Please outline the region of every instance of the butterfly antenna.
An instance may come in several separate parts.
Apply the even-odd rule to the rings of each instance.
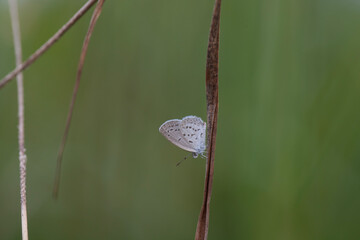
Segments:
[[[177,168],[183,161],[187,159],[186,155],[183,160],[179,161],[176,165]]]

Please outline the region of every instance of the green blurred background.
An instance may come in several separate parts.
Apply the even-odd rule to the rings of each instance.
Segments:
[[[25,72],[26,130],[26,145],[28,157],[27,185],[29,229],[30,239],[193,239],[202,202],[205,161],[201,159],[189,159],[178,168],[175,164],[188,154],[169,143],[158,131],[158,127],[168,119],[197,115],[206,120],[205,83],[205,65],[208,34],[214,1],[206,0],[111,1],[107,0],[91,40],[74,115],[64,156],[60,199],[53,202],[51,195],[57,153],[63,132],[81,47],[91,14],[87,13],[62,39]],[[209,239],[287,240],[320,239],[360,239],[360,112],[360,2],[355,0],[256,0],[252,1],[224,0],[221,15],[219,93],[220,102],[214,183],[211,207]],[[16,84],[13,80],[0,93],[0,239],[21,239],[19,199]],[[85,1],[23,1],[19,3],[24,58],[30,55],[79,9]],[[0,72],[1,78],[15,67],[10,20],[7,1],[0,0]]]

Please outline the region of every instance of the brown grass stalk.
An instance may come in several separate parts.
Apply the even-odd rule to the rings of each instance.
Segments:
[[[17,65],[17,66],[14,70],[7,74],[4,78],[0,80],[0,89],[4,87],[7,83],[37,60],[44,53],[58,40],[86,13],[97,0],[90,0],[86,3],[85,3],[83,7],[76,12],[74,16],[63,26],[46,42],[37,50],[25,61],[21,64]]]
[[[103,4],[104,4],[105,0],[99,0],[93,13],[92,17],[90,21],[89,27],[83,43],[82,49],[78,66],[77,74],[74,88],[67,118],[63,137],[60,146],[58,154],[56,170],[54,184],[53,192],[53,196],[56,200],[59,190],[60,179],[61,173],[61,166],[64,149],[69,131],[71,121],[75,103],[78,91],[84,63],[89,43],[92,34],[96,23],[101,13]]]
[[[208,126],[207,133],[207,156],[206,171],[204,187],[204,196],[203,203],[198,220],[195,238],[197,240],[206,240],[208,235],[209,222],[210,206],[214,170],[215,150],[216,135],[217,129],[218,107],[218,61],[219,41],[220,19],[221,0],[215,0],[215,4],[213,12],[208,45],[206,71],[206,85],[207,107],[207,122]]]
[[[24,117],[24,97],[23,74],[21,73],[17,75],[17,85],[18,107],[18,133],[19,155],[20,184],[20,192],[21,214],[22,240],[28,240],[28,231],[27,212],[26,189],[26,167],[27,157],[25,153],[25,140]],[[14,45],[16,64],[17,66],[21,65],[22,61],[22,56],[21,39],[19,18],[17,0],[9,0],[9,7],[11,19],[12,28]]]

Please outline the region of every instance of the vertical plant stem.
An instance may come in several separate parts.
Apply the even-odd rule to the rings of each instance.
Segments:
[[[21,218],[22,230],[22,240],[28,240],[28,233],[27,212],[26,189],[26,167],[27,157],[25,153],[25,141],[24,118],[24,95],[23,78],[23,74],[19,73],[17,76],[17,84],[18,106],[18,131],[19,153],[20,181]],[[9,4],[11,19],[13,36],[15,53],[16,63],[17,66],[21,65],[22,61],[21,36],[20,31],[19,16],[18,11],[17,0],[9,0]]]
[[[218,108],[218,60],[219,42],[220,20],[220,16],[221,0],[215,0],[215,4],[213,12],[208,45],[206,71],[206,85],[207,107],[207,123],[208,127],[207,132],[207,156],[206,171],[204,187],[204,195],[203,204],[200,213],[197,226],[195,237],[196,240],[206,240],[208,236],[210,205],[214,170],[215,150],[217,128]]]

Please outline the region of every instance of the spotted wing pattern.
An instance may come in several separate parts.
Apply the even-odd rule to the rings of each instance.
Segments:
[[[203,152],[205,149],[205,139],[206,123],[202,121],[202,119],[198,117],[192,116],[188,116],[184,118],[183,118],[181,122],[180,123],[180,131],[183,136],[187,142],[195,151],[195,153],[199,154]]]
[[[172,143],[180,148],[190,152],[196,152],[196,148],[195,150],[192,144],[191,144],[186,140],[181,132],[180,128],[180,124],[182,120],[176,119],[172,119],[174,120],[169,120],[162,124],[159,129],[160,133]]]

